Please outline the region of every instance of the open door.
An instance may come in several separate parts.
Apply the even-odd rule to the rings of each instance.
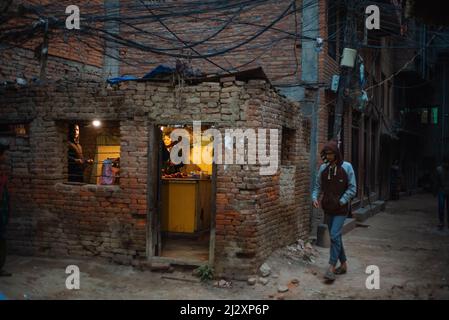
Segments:
[[[153,142],[153,147],[157,146],[158,162],[158,173],[152,171],[154,178],[159,180],[152,183],[159,189],[154,193],[156,206],[153,218],[153,230],[152,243],[154,256],[159,256],[164,261],[174,261],[186,263],[206,263],[210,260],[211,224],[211,215],[213,202],[212,197],[212,179],[213,167],[210,160],[198,163],[193,163],[193,155],[202,152],[201,157],[209,155],[212,160],[213,148],[209,147],[210,141],[204,140],[200,148],[190,143],[190,162],[175,164],[169,159],[172,149],[179,141],[172,141],[171,135],[175,129],[181,128],[190,134],[190,142],[193,142],[193,128],[187,125],[177,124],[169,124],[167,125],[160,125],[154,133],[154,137],[159,137],[159,142]],[[154,157],[152,162],[156,163]]]

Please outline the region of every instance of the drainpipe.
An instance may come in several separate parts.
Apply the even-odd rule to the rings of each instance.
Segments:
[[[311,196],[316,173],[318,140],[318,114],[317,110],[319,106],[319,98],[320,90],[319,88],[314,91],[314,101],[303,101],[305,107],[310,110],[309,113],[311,119],[310,156],[309,162],[310,176],[310,182],[309,191]],[[318,57],[319,53],[316,52],[315,43],[314,41],[306,40],[302,40],[301,59],[301,81],[305,83],[316,83],[319,81],[318,62]],[[319,9],[320,5],[319,0],[303,0],[302,5],[302,35],[310,39],[316,39],[319,35]],[[316,218],[318,213],[316,208],[312,208],[311,217],[311,227],[313,233],[314,231]],[[323,51],[321,54],[325,54]]]
[[[118,77],[119,75],[120,60],[119,46],[116,42],[112,41],[105,41],[105,50],[103,64],[103,77],[106,79],[112,77]],[[119,23],[118,19],[120,16],[120,0],[104,0],[105,10],[105,15],[109,18],[116,18],[117,20],[112,19],[105,22],[105,29],[109,32],[113,34],[119,34]]]

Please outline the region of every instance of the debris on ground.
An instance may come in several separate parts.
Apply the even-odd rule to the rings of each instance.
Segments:
[[[309,273],[315,276],[318,275],[319,272],[316,270],[317,269],[311,268],[310,267],[306,269],[306,273]]]
[[[404,286],[402,285],[393,285],[391,288],[391,290],[399,289],[402,290],[404,289]]]
[[[295,278],[296,279],[293,279],[289,282],[294,285],[299,285],[299,280]]]
[[[223,279],[214,283],[215,286],[221,288],[230,288],[232,287],[232,283],[231,281],[227,281]]]
[[[248,285],[252,285],[251,286],[256,284],[257,280],[255,277],[249,277],[247,281]]]
[[[279,285],[278,287],[278,291],[279,293],[283,293],[289,291],[289,288],[287,286],[283,285]]]
[[[259,278],[259,283],[263,285],[267,285],[269,281],[267,278]]]
[[[294,261],[303,261],[307,263],[314,264],[316,259],[319,255],[317,250],[313,246],[310,242],[305,243],[303,239],[298,239],[295,244],[290,245],[286,247],[283,253],[284,256]]]

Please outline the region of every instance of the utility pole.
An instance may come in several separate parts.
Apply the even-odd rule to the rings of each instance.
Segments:
[[[340,66],[340,78],[337,96],[337,103],[335,111],[335,115],[333,131],[333,138],[337,140],[339,147],[341,142],[340,140],[342,127],[342,120],[344,112],[345,101],[350,92],[350,89],[353,72],[353,68],[344,66]],[[356,49],[357,30],[356,25],[356,17],[355,12],[357,4],[357,0],[346,0],[346,18],[344,40],[344,48]]]

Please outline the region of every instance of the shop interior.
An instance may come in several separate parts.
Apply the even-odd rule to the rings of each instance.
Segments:
[[[200,147],[193,144],[193,127],[178,125],[172,126],[160,126],[160,177],[159,185],[160,191],[160,233],[161,251],[159,255],[163,257],[187,259],[197,261],[209,261],[209,251],[211,216],[211,187],[213,147],[211,145],[210,138],[202,138]],[[180,141],[172,141],[170,135],[175,128],[185,129],[190,134],[190,147],[189,164],[175,164],[171,161],[170,154],[173,147]],[[201,152],[201,162],[193,164],[194,155]],[[204,132],[208,128],[204,126],[200,129]]]

